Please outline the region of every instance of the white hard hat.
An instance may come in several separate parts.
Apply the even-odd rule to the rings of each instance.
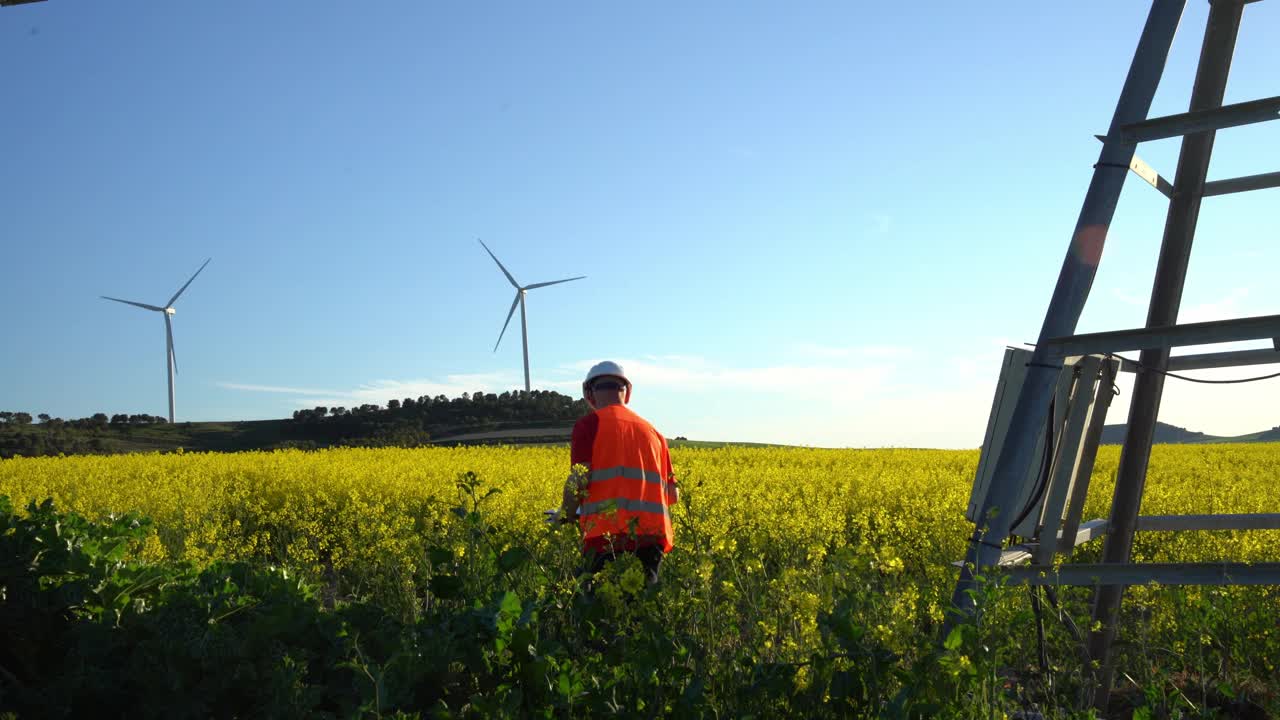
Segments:
[[[593,366],[588,372],[584,384],[584,388],[588,385],[595,379],[602,376],[614,376],[621,379],[630,385],[631,383],[622,367],[618,364],[612,361],[603,361]]]

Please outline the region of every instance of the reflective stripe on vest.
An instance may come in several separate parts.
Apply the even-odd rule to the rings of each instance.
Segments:
[[[588,477],[589,482],[605,481],[616,478],[635,479],[640,479],[666,487],[667,483],[658,472],[623,466],[617,466],[598,470],[592,470]]]
[[[582,511],[584,515],[600,513],[607,514],[613,511],[622,510],[633,512],[646,512],[669,515],[668,507],[664,503],[621,498],[613,498],[608,500],[582,505]]]

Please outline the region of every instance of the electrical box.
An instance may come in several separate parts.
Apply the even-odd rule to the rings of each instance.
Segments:
[[[1010,422],[1020,394],[1032,354],[1030,350],[1010,347],[1006,349],[984,439],[978,468],[965,517],[976,524],[985,520],[979,514],[989,488],[996,463],[1009,431]],[[1021,510],[1025,508],[1049,472],[1046,457],[1046,432],[1045,421],[1049,420],[1047,411],[1044,419],[1036,430],[1038,439],[1032,461],[1025,477],[1021,481],[1014,505]],[[1054,397],[1053,428],[1060,429],[1066,415],[1072,372],[1061,372]],[[1033,510],[1012,530],[1013,534],[1030,537],[1039,523],[1041,513]]]
[[[1095,355],[1065,358],[1049,406],[1035,431],[1036,443],[1032,459],[1013,499],[1014,513],[1010,534],[1039,541],[1037,562],[1048,562],[1056,548],[1073,548],[1093,464],[1093,458],[1114,387],[1113,380],[1120,367],[1117,360]],[[980,517],[1000,453],[1011,429],[1011,420],[1027,374],[1032,351],[1009,347],[1005,354],[966,516],[977,525],[986,519]]]

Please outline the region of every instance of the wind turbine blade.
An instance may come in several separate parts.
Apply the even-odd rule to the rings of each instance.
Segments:
[[[587,276],[579,276],[577,277],[554,281],[532,284],[526,287],[526,290],[549,286],[584,278]]]
[[[103,299],[106,299],[138,307],[149,310],[163,312],[164,308],[159,307],[152,305],[105,296],[99,296]]]
[[[211,258],[208,258],[195,273],[174,295],[165,306],[170,307],[188,287],[197,275],[198,276],[211,260]]]
[[[512,285],[514,287],[518,290],[520,287],[518,283],[496,257],[488,247],[484,244],[482,240],[478,240],[483,247],[494,260]]]
[[[165,314],[166,333],[168,350],[173,366],[174,373],[177,374],[178,368],[176,358],[176,354],[172,331],[171,318],[168,314]]]
[[[500,344],[501,340],[504,335],[516,308],[519,303],[521,295],[518,290],[497,342],[495,344],[494,353]]]

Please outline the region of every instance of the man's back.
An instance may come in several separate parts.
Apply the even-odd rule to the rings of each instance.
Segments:
[[[666,440],[651,424],[621,403],[604,407],[579,420],[574,428],[571,447],[571,462],[589,467],[580,523],[584,533],[584,549],[622,546],[630,548],[656,544],[666,551],[671,549],[673,540],[669,507],[675,500],[674,478]]]

